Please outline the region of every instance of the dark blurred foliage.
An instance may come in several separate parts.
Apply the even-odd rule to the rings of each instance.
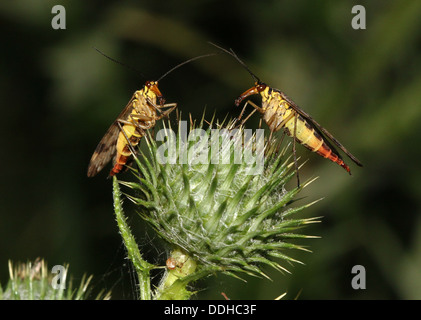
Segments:
[[[421,98],[421,2],[416,0],[400,1],[231,1],[68,1],[15,0],[0,2],[1,55],[0,92],[3,122],[0,128],[2,137],[0,231],[0,280],[4,284],[7,278],[7,260],[22,261],[43,256],[51,265],[69,263],[71,274],[78,279],[85,272],[95,275],[97,288],[113,289],[113,299],[134,298],[133,272],[127,262],[113,214],[111,183],[105,172],[92,179],[86,177],[87,163],[100,138],[133,94],[147,79],[154,80],[180,62],[197,55],[217,51],[208,41],[233,48],[259,77],[272,86],[284,91],[332,133],[365,164],[361,169],[347,159],[354,173],[351,177],[340,167],[300,147],[297,152],[302,159],[309,159],[301,173],[301,179],[320,177],[303,192],[301,204],[325,197],[304,213],[309,216],[323,216],[322,223],[310,226],[301,232],[322,237],[300,241],[314,253],[293,253],[304,265],[293,265],[287,275],[268,271],[273,280],[247,278],[247,283],[219,275],[197,284],[199,298],[223,299],[221,291],[233,299],[272,299],[287,291],[287,298],[294,298],[300,291],[299,299],[421,299],[421,189],[420,154],[416,141],[420,138]],[[207,117],[237,116],[240,109],[234,106],[234,99],[253,84],[252,79],[240,65],[225,54],[193,62],[170,74],[160,82],[160,88],[168,102],[178,102],[184,117],[200,118],[205,107]],[[166,254],[161,244],[126,202],[126,211],[144,253],[151,262],[164,263]],[[351,7],[362,3],[367,11],[367,30],[353,30]],[[353,290],[351,285],[353,265],[364,265],[367,273],[367,290]],[[52,6],[62,4],[66,9],[66,30],[52,30]],[[142,72],[146,78],[99,55],[93,47]],[[259,118],[257,114],[248,123],[248,127],[258,127]]]

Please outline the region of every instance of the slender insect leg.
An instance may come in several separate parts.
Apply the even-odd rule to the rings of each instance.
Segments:
[[[241,126],[257,111],[263,113],[263,112],[262,108],[258,107],[256,104],[251,101],[247,101],[244,106],[242,111],[240,115],[236,120],[236,122],[240,120],[242,117],[245,110],[245,108],[247,105],[248,104],[252,105],[255,109],[243,120],[241,122],[236,128]]]
[[[135,120],[146,121],[150,121],[154,119],[152,118],[147,116],[139,115],[130,115],[130,118],[133,120],[127,120],[117,119],[117,122],[120,124],[124,124],[131,125],[139,129],[140,130],[142,135],[146,134],[145,133],[145,128],[144,128]]]
[[[127,123],[131,124],[140,130],[140,132],[144,137],[146,134],[146,130],[151,129],[149,128],[145,128],[141,126],[138,120],[143,121],[152,121],[157,119],[155,118],[143,115],[135,114],[129,116],[134,121],[130,121]],[[152,132],[151,134],[153,138],[154,136],[155,131],[155,126],[153,126],[152,128]]]
[[[155,118],[137,114],[133,114],[131,115],[130,116],[131,121],[120,120],[119,119],[120,123],[131,125],[137,128],[140,132],[141,136],[145,136],[146,135],[146,131],[151,128],[148,128],[142,127],[141,122],[140,124],[139,120],[144,122],[145,121],[151,121]],[[130,142],[131,141],[128,141],[129,145],[131,145]],[[125,134],[126,139],[127,141],[127,137]]]
[[[277,125],[274,131],[278,131],[284,127],[286,123],[292,119],[293,116],[294,118],[294,114],[292,114],[290,115],[283,120],[282,122]],[[272,118],[277,116],[275,115],[274,114]]]
[[[270,130],[270,134],[268,140],[269,141],[271,141],[272,137],[274,131],[272,130]]]
[[[236,119],[235,119],[234,123],[236,123],[240,121],[245,111],[246,107],[248,103],[248,100],[244,105],[242,110],[238,118]],[[242,121],[239,125],[234,128],[237,128],[244,124],[244,121]],[[247,117],[246,121],[248,119]],[[255,112],[254,110],[253,113]]]
[[[155,120],[157,121],[165,117],[169,117],[167,116],[177,107],[177,103],[166,104],[164,105],[160,108],[152,103],[150,104],[160,113],[161,113],[160,115],[154,118],[148,118],[151,120]],[[155,131],[155,125],[152,129],[152,137],[154,137]],[[165,111],[162,111],[161,108],[171,108]]]
[[[244,125],[244,124],[256,111],[256,109],[254,109],[241,123],[240,125]]]
[[[240,115],[237,120],[240,120],[242,117],[244,113],[246,106],[249,104],[255,108],[254,112],[253,112],[254,114],[255,110],[259,111],[260,113],[264,113],[263,109],[255,104],[255,103],[250,100],[248,100],[244,105],[244,106]],[[252,113],[243,121],[243,123],[249,118]]]
[[[162,107],[166,107],[171,108],[163,112],[160,109],[161,115],[156,118],[156,120],[159,120],[163,118],[163,117],[167,117],[177,106],[177,103],[170,103],[172,104],[167,104]]]
[[[153,107],[157,111],[161,114],[163,113],[161,109],[161,106],[158,106],[154,103],[148,98],[147,99],[147,103]],[[166,105],[162,106],[163,107]]]
[[[177,105],[177,103],[168,103],[170,104],[166,104],[161,107],[162,108],[171,108],[171,110],[175,110],[174,109]],[[164,113],[168,112],[169,114],[171,111],[166,110],[168,111],[164,111]]]
[[[256,111],[256,109],[254,109],[248,116],[237,125],[233,128],[235,129],[238,128],[243,125],[244,125],[244,124]],[[241,118],[237,118],[236,120],[235,118],[234,124],[238,122],[240,119]]]
[[[273,123],[276,122],[277,115],[275,114],[274,113],[267,123],[270,129],[270,134],[267,141],[271,141],[273,133],[279,131],[282,127],[278,125],[278,126],[274,128]],[[260,122],[259,125],[260,127]]]
[[[299,189],[300,185],[299,174],[298,169],[298,165],[296,155],[296,131],[298,115],[299,114],[295,113],[294,118],[294,125],[293,142],[293,149],[294,163],[296,172],[297,182],[297,186]]]
[[[277,154],[279,154],[279,151],[282,144],[285,136],[286,136],[285,132],[283,132],[280,140],[279,141],[276,151]]]
[[[136,154],[134,148],[130,141],[130,140],[127,135],[125,131],[123,129],[123,125],[122,127],[121,123],[126,124],[134,125],[133,124],[132,122],[118,119],[117,122],[118,125],[120,130],[123,134],[124,135],[129,146],[130,151],[134,157]],[[144,130],[142,129],[141,129],[142,131]],[[142,133],[143,135],[143,132]]]
[[[164,104],[163,106],[158,106],[148,99],[148,103],[158,111],[161,115],[156,119],[154,120],[158,120],[160,119],[164,116],[166,116],[172,111],[176,108],[177,104],[177,103]],[[170,108],[172,109],[163,112],[162,109],[163,108]]]
[[[242,117],[245,111],[246,105],[247,107],[247,101],[244,105],[244,106],[238,118],[237,117],[237,121],[241,120]]]
[[[155,119],[152,117],[147,116],[138,114],[133,114],[129,116],[131,117],[130,118],[134,120],[141,121],[151,121]],[[137,127],[141,127],[139,125],[136,121],[130,121],[118,120],[122,123],[126,124],[130,124]]]

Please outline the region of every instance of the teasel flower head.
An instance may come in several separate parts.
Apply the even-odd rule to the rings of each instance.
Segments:
[[[185,122],[180,120],[176,134],[169,123],[152,137],[146,138],[146,151],[141,151],[136,159],[137,169],[133,169],[136,182],[119,182],[130,189],[125,189],[126,196],[137,205],[139,215],[154,228],[159,236],[169,244],[171,253],[167,261],[167,274],[157,291],[158,297],[173,298],[167,289],[178,280],[185,279],[185,283],[219,272],[241,278],[244,274],[267,277],[263,270],[266,265],[287,273],[286,264],[297,262],[289,252],[294,249],[308,250],[296,243],[297,238],[310,238],[296,231],[307,224],[317,222],[315,218],[297,218],[300,211],[312,204],[295,206],[295,197],[311,180],[298,187],[294,182],[295,172],[290,147],[280,148],[277,138],[266,139],[262,130],[246,129],[242,126],[236,127],[233,122],[223,125],[211,122],[209,128],[203,129],[204,120],[197,125]],[[285,186],[292,179],[289,189]],[[187,290],[182,297],[189,297]]]

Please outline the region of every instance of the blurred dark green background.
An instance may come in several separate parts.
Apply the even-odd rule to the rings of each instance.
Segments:
[[[302,232],[322,237],[303,241],[314,253],[297,253],[293,256],[306,264],[290,266],[291,276],[269,271],[274,281],[251,279],[246,283],[219,275],[197,284],[198,298],[223,299],[221,292],[225,292],[231,299],[272,299],[287,291],[287,298],[294,298],[301,290],[300,299],[421,299],[421,180],[419,147],[421,108],[421,2],[416,0],[400,1],[228,1],[66,1],[17,0],[0,2],[1,49],[0,58],[1,137],[2,141],[0,200],[0,281],[4,284],[7,278],[7,260],[22,261],[43,256],[50,265],[69,263],[71,273],[77,281],[84,272],[95,275],[95,289],[113,289],[114,299],[134,298],[133,272],[127,262],[113,214],[111,184],[105,172],[90,180],[85,175],[91,154],[105,131],[128,101],[135,90],[140,89],[145,80],[137,74],[104,58],[92,48],[97,47],[116,59],[141,71],[152,81],[181,61],[201,54],[217,51],[206,42],[211,41],[234,49],[265,82],[284,91],[332,133],[365,164],[361,169],[348,160],[353,173],[351,177],[340,167],[300,147],[297,152],[304,159],[309,159],[301,174],[302,179],[320,177],[304,191],[302,204],[324,197],[321,201],[305,212],[306,216],[323,216],[322,223],[310,226]],[[230,57],[221,55],[194,62],[171,74],[160,82],[160,88],[168,102],[177,102],[184,115],[190,113],[197,119],[206,107],[208,119],[215,112],[219,118],[238,115],[239,109],[234,106],[234,99],[253,84],[249,75]],[[149,261],[164,264],[165,256],[156,238],[127,205],[127,215]],[[352,6],[363,4],[367,12],[367,30],[355,30],[351,28]],[[58,3],[66,7],[66,30],[52,30],[52,7]],[[366,269],[366,290],[352,290],[353,265],[363,265]],[[256,115],[247,125],[256,127],[260,118]]]

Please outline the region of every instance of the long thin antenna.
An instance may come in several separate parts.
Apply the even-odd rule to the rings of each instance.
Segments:
[[[195,60],[206,57],[211,56],[218,54],[219,53],[209,53],[211,54],[207,54],[195,57],[187,60],[177,65],[162,75],[157,81],[158,82],[164,78],[166,76],[173,71],[186,64]],[[129,69],[138,73],[147,81],[147,77],[142,73],[138,70],[115,59],[109,56],[97,48],[93,47],[96,51],[108,59]]]
[[[195,57],[187,60],[177,65],[162,75],[157,81],[158,82],[161,80],[173,71],[186,64],[198,59],[210,56],[216,55],[216,53],[210,53],[212,54],[207,54]]]
[[[113,61],[113,62],[123,66],[139,74],[146,80],[148,80],[147,79],[143,73],[136,69],[131,66],[130,66],[119,61],[107,55],[103,52],[97,48],[95,47],[93,47],[96,51],[111,61]]]
[[[230,55],[236,59],[249,73],[252,77],[255,82],[260,83],[261,83],[261,81],[249,68],[237,55],[233,50],[233,49],[228,50],[215,44],[211,42],[207,42],[210,44],[216,47],[222,51]]]

